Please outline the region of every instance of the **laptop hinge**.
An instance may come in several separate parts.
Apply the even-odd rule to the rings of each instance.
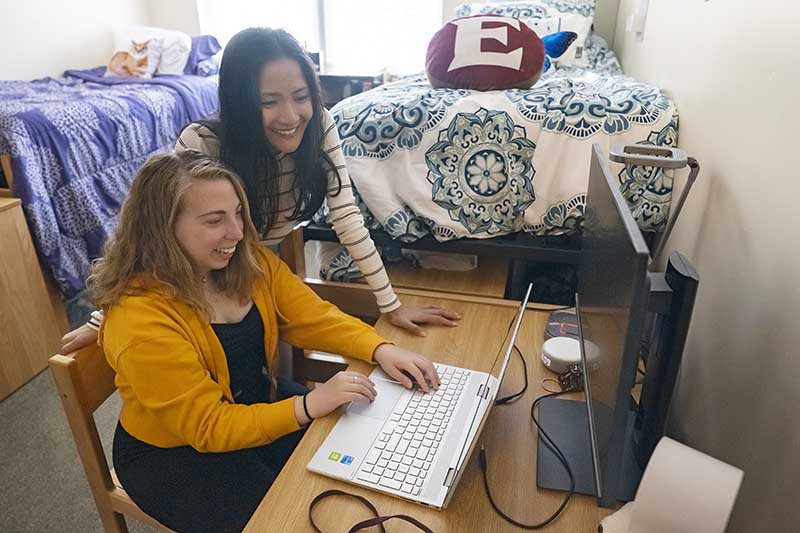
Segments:
[[[445,486],[449,488],[452,484],[455,477],[456,472],[456,468],[450,467],[446,476],[443,482],[443,486]]]
[[[476,395],[482,399],[487,399],[490,391],[490,387],[488,385],[484,384],[480,384],[477,392]]]

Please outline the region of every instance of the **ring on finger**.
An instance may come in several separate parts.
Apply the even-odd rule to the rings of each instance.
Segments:
[[[353,378],[353,383],[357,383],[358,381],[358,376],[354,375]]]

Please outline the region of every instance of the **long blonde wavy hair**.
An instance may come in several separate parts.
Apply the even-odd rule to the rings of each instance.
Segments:
[[[135,177],[121,212],[120,220],[113,237],[105,245],[103,257],[94,261],[87,283],[91,300],[104,309],[119,302],[123,296],[140,292],[143,281],[146,285],[154,282],[172,296],[185,302],[209,319],[212,315],[210,307],[203,294],[202,283],[194,272],[190,261],[177,240],[174,232],[175,222],[182,209],[182,198],[193,180],[213,180],[226,179],[231,183],[242,205],[243,236],[226,268],[212,271],[210,276],[221,291],[244,302],[251,298],[253,288],[258,276],[264,274],[257,259],[257,233],[251,219],[246,194],[238,176],[214,160],[194,152],[170,153],[154,155],[144,164]]]

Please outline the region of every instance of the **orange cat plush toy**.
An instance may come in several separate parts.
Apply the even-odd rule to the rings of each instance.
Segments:
[[[158,59],[157,55],[158,49],[158,42],[152,39],[147,41],[139,43],[132,41],[132,45],[129,51],[118,51],[112,57],[107,67],[105,76],[136,77],[151,77],[157,66]]]

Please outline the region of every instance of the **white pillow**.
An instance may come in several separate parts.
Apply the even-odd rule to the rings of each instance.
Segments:
[[[457,17],[461,17],[482,14],[494,14],[518,18],[531,28],[541,37],[559,31],[574,31],[578,37],[559,58],[550,58],[555,63],[559,63],[563,65],[588,66],[584,53],[585,43],[590,33],[595,9],[595,0],[533,0],[507,1],[480,3],[467,3],[458,7],[455,13]]]
[[[160,28],[137,26],[133,26],[117,35],[116,44],[116,50],[128,50],[131,41],[141,42],[151,39],[159,39],[162,44],[162,51],[161,58],[155,73],[160,74],[167,74],[182,75],[191,51],[191,37],[187,34],[182,32]]]

